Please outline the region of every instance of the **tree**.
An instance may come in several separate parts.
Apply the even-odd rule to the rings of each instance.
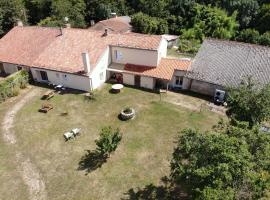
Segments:
[[[173,158],[171,162],[171,175],[174,181],[179,184],[185,184],[193,199],[258,199],[266,196],[270,185],[269,161],[270,157],[270,134],[261,133],[256,126],[251,130],[246,122],[236,122],[233,124],[226,124],[222,122],[210,132],[202,133],[196,130],[188,129],[181,132],[175,149],[173,154]]]
[[[262,35],[260,36],[259,40],[259,44],[267,46],[270,46],[270,31],[269,31],[267,32],[266,32]]]
[[[237,16],[237,20],[239,21],[240,25],[241,28],[245,28],[249,27],[250,24],[257,14],[259,9],[259,5],[257,0],[235,0],[231,1],[227,0],[222,0],[221,5],[222,8],[225,9],[231,14],[236,11],[237,11],[238,15]]]
[[[265,31],[270,31],[270,3],[266,4],[263,4],[257,17],[257,24],[258,30],[262,33],[267,32]]]
[[[245,42],[250,43],[254,43],[254,44],[258,43],[260,35],[258,31],[254,29],[246,29],[242,30],[236,38],[237,41]]]
[[[50,26],[64,26],[65,23],[64,18],[67,17],[69,18],[69,23],[74,27],[78,27],[82,28],[86,26],[85,19],[85,14],[86,6],[84,0],[53,0],[51,6],[51,16],[44,19],[39,22],[39,25]]]
[[[50,16],[51,12],[51,6],[52,0],[24,0],[26,9],[27,9],[28,16],[29,16],[28,20],[30,24],[35,25],[40,21]]]
[[[1,0],[0,3],[0,36],[1,36],[7,32],[17,24],[15,23],[19,20],[21,20],[26,23],[27,22],[27,18],[26,11],[23,4],[22,0]]]
[[[100,154],[108,157],[113,151],[115,151],[122,138],[121,133],[120,135],[120,130],[118,129],[113,130],[112,127],[109,126],[107,127],[102,128],[99,139],[95,140],[95,142],[97,146],[97,151],[101,153]]]
[[[152,34],[161,34],[168,33],[168,24],[166,20],[160,18],[152,17],[149,16],[141,12],[134,14],[131,18],[131,23],[133,27],[133,31],[141,33]]]
[[[228,88],[228,96],[227,100],[228,106],[227,114],[232,118],[242,121],[250,122],[249,123],[251,127],[254,125],[259,124],[264,121],[270,119],[270,84],[266,85],[261,88],[252,81],[251,76],[245,80],[241,82],[240,86],[235,88]]]

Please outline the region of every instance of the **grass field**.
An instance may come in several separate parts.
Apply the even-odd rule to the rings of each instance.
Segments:
[[[47,114],[37,112],[43,102],[38,95],[30,101],[19,112],[16,116],[15,130],[17,139],[16,150],[27,155],[40,171],[45,182],[48,199],[133,199],[127,194],[132,188],[135,192],[149,184],[160,185],[162,177],[169,175],[169,165],[174,146],[174,142],[179,131],[187,127],[198,128],[202,130],[210,129],[219,119],[218,115],[208,111],[195,112],[177,105],[161,101],[158,94],[130,88],[124,88],[123,92],[116,94],[109,93],[110,85],[105,85],[103,89],[97,92],[97,101],[86,101],[82,94],[72,94],[56,95],[49,101],[55,108]],[[4,144],[1,138],[0,145],[0,199],[27,199],[27,189],[19,175],[13,156],[14,147]],[[118,148],[100,168],[90,170],[87,166],[79,167],[79,164],[87,150],[95,150],[94,140],[98,137],[100,129],[108,125],[120,128],[123,134],[123,138]],[[118,116],[120,110],[127,106],[133,106],[138,114],[134,120],[125,122],[119,121]],[[81,135],[75,139],[65,142],[63,133],[75,127],[81,128]],[[15,103],[7,102],[0,105],[0,121],[9,107]],[[64,112],[68,112],[67,116],[60,116]],[[47,90],[40,88],[40,94]]]

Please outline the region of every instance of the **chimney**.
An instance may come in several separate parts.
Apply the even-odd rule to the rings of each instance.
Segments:
[[[95,25],[95,21],[93,20],[91,20],[90,23],[91,26],[94,26]]]
[[[84,67],[84,72],[87,74],[91,73],[90,72],[90,62],[89,53],[88,52],[84,52],[83,51],[82,56]]]
[[[112,14],[111,12],[111,18],[117,18],[117,13],[113,12]]]
[[[65,28],[71,28],[71,24],[70,23],[66,23],[65,26]]]
[[[22,27],[23,27],[23,22],[20,20],[17,21],[17,26]]]
[[[108,35],[108,30],[107,27],[104,31],[104,32],[102,36],[105,37]]]

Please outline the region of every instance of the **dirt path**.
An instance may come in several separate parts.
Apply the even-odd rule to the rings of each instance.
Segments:
[[[47,193],[46,195],[45,185],[38,170],[33,164],[30,159],[25,156],[21,153],[20,152],[16,152],[16,160],[18,163],[18,169],[22,176],[23,180],[28,187],[29,191],[29,195],[31,200],[42,200],[47,199]],[[33,89],[27,94],[12,107],[9,110],[5,115],[2,125],[4,141],[8,144],[14,145],[17,141],[16,139],[16,135],[13,129],[14,120],[17,113],[28,101],[36,95],[37,95],[39,91],[37,89]]]

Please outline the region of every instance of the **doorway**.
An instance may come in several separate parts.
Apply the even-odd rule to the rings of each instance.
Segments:
[[[48,79],[47,72],[45,71],[40,71],[41,79],[44,81],[48,81]]]
[[[136,87],[140,87],[141,83],[141,77],[139,75],[135,75],[134,78],[134,84]]]
[[[3,63],[0,63],[0,74],[5,74],[5,72],[4,68]]]

